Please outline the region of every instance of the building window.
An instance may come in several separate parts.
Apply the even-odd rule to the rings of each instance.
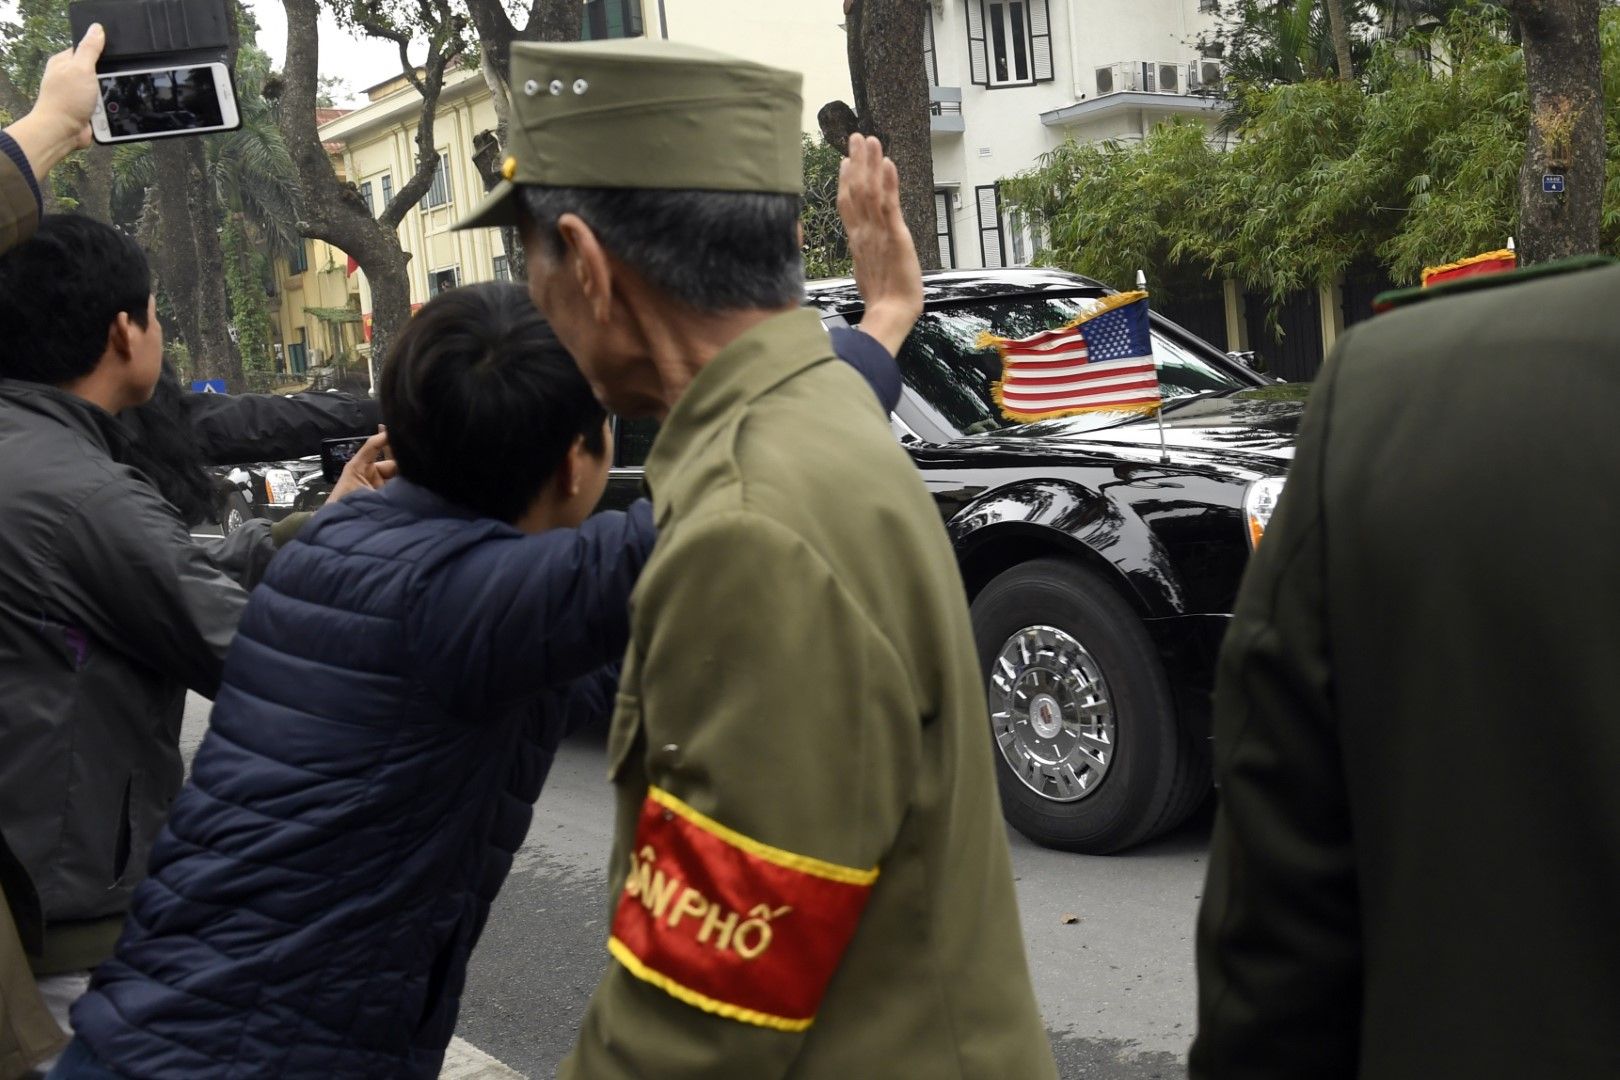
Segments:
[[[930,5],[925,14],[924,58],[925,66],[929,76],[929,83],[932,88],[940,85],[937,54],[935,39],[933,10]]]
[[[380,180],[380,185],[382,205],[384,211],[391,204],[394,192],[391,174],[384,174]]]
[[[956,265],[952,204],[953,196],[949,190],[936,190],[934,194],[936,213],[936,237],[938,245],[940,266],[945,269],[954,269]]]
[[[1220,9],[1219,0],[1199,0],[1199,9],[1200,13],[1209,14],[1218,13]]]
[[[451,202],[452,196],[448,165],[448,156],[445,151],[440,151],[431,186],[423,198],[421,208],[425,210],[445,206]]]
[[[359,185],[359,191],[370,215],[375,217],[377,212],[374,203],[374,197],[373,186],[369,181]]]
[[[978,214],[982,264],[987,270],[1005,267],[1006,259],[1002,225],[1002,209],[998,185],[979,186],[975,189]]]
[[[300,274],[308,269],[307,241],[301,239],[294,251],[288,255],[288,274]]]
[[[966,0],[969,52],[973,83],[990,87],[1026,86],[1055,80],[1050,24],[1050,0]]]
[[[581,40],[599,40],[615,38],[640,37],[643,32],[641,11],[639,0],[586,0],[582,17]]]
[[[493,258],[493,268],[494,280],[500,282],[508,282],[512,280],[507,255],[498,255]]]
[[[307,370],[307,340],[305,330],[301,328],[296,331],[298,336],[298,341],[287,345],[288,366],[292,374],[304,374]]]
[[[459,268],[453,266],[437,270],[430,271],[428,277],[428,296],[432,298],[459,286]]]

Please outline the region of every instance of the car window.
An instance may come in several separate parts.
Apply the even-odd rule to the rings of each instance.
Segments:
[[[614,465],[619,468],[643,466],[658,432],[659,425],[657,420],[650,419],[632,420],[616,419]]]
[[[980,341],[985,334],[1015,339],[1058,328],[1098,307],[1101,297],[1043,295],[965,304],[925,312],[900,352],[899,361],[905,381],[947,427],[967,435],[980,434],[1018,424],[1003,416],[992,395],[992,387],[1001,377],[1001,359],[994,348]],[[1168,400],[1206,392],[1243,388],[1247,383],[1155,330],[1154,347],[1163,396]],[[1080,415],[1070,422],[1102,427],[1122,422],[1128,414],[1100,412]]]

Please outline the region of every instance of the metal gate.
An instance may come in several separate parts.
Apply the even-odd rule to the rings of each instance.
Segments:
[[[1318,294],[1314,289],[1288,294],[1282,304],[1275,308],[1277,329],[1271,326],[1267,316],[1272,309],[1263,296],[1245,296],[1245,317],[1250,347],[1264,358],[1266,372],[1292,382],[1307,382],[1313,379],[1323,363],[1321,314]]]

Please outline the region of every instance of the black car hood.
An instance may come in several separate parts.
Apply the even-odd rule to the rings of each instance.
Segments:
[[[1283,471],[1292,460],[1298,429],[1310,387],[1305,384],[1281,384],[1243,390],[1228,396],[1203,399],[1171,407],[1164,417],[1163,437],[1172,461],[1188,464],[1240,464],[1267,474]],[[1027,449],[1033,441],[1049,452],[1070,448],[1077,453],[1122,453],[1141,460],[1159,460],[1161,431],[1157,420],[1149,418],[1097,429],[1082,419],[1052,420],[1020,426],[972,439],[975,444],[997,443],[1012,448]]]

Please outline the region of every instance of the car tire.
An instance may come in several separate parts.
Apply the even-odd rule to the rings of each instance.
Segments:
[[[252,509],[243,495],[238,491],[233,491],[225,496],[221,504],[220,525],[222,535],[229,535],[244,525],[253,515]]]
[[[1141,620],[1120,593],[1097,574],[1066,558],[1042,558],[1018,565],[994,578],[972,602],[972,620],[990,708],[993,750],[1005,819],[1022,834],[1045,846],[1097,855],[1121,851],[1175,827],[1196,809],[1211,787],[1207,750],[1181,730],[1163,663]],[[1075,798],[1076,781],[1060,789],[1059,771],[1072,778],[1073,770],[1043,767],[1043,762],[1080,760],[1073,755],[1055,759],[1075,725],[1054,718],[1082,715],[1095,719],[1094,735],[1108,734],[1112,750],[1080,763],[1093,774],[1094,785]],[[1101,680],[1074,679],[1066,682],[1040,670],[1088,672]],[[1066,697],[1063,687],[1087,686],[1078,713],[1072,688]],[[1008,760],[1023,761],[1027,782]],[[1051,743],[1040,741],[1041,729],[1054,732]],[[1028,643],[1034,643],[1037,660],[1030,660]],[[1102,744],[1092,740],[1086,746],[1096,753]],[[1055,757],[1041,758],[1043,747]],[[1039,781],[1050,793],[1034,789]]]

